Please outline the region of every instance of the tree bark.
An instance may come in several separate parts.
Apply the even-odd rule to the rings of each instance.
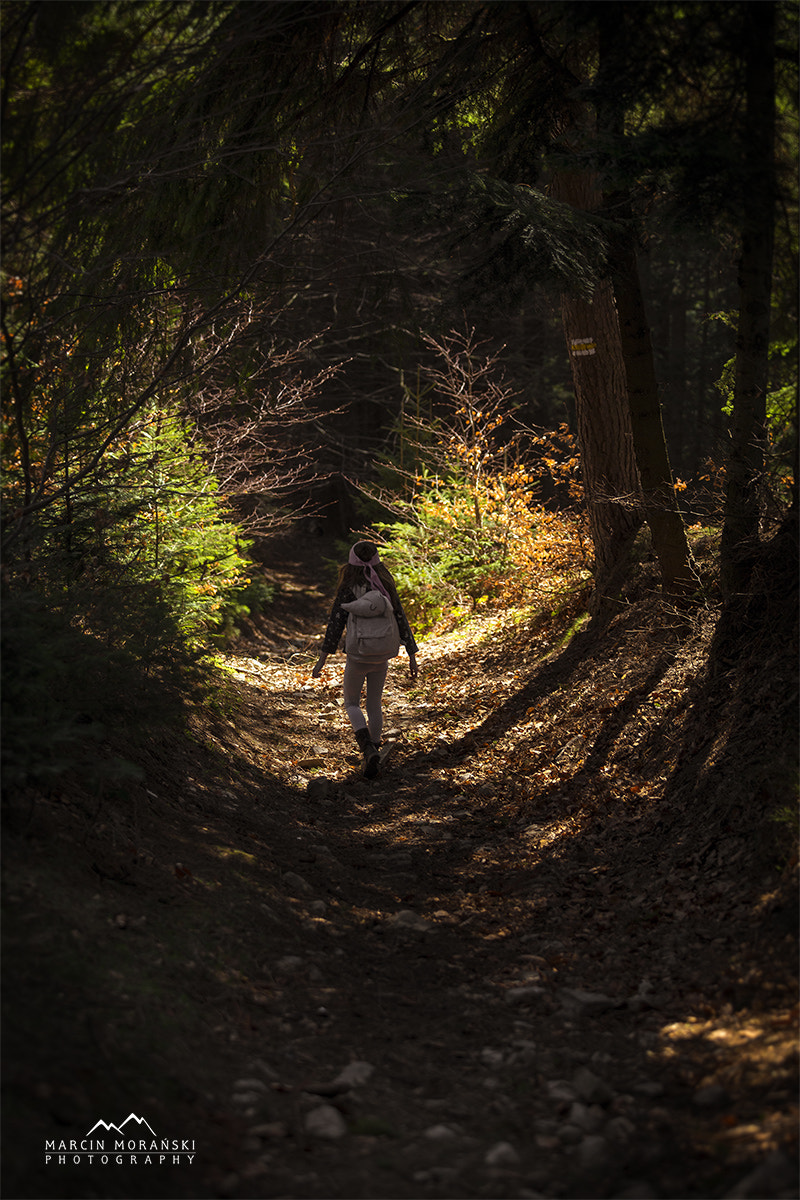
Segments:
[[[631,544],[642,523],[639,483],[635,459],[618,320],[611,285],[607,281],[599,285],[590,301],[574,296],[561,296],[562,321],[570,359],[576,403],[576,418],[585,496],[595,552],[594,593],[591,604],[592,615],[598,615],[618,593],[629,568]],[[595,176],[584,172],[572,173],[562,172],[555,175],[551,187],[552,196],[581,210],[595,209],[599,195]]]
[[[774,236],[775,35],[775,5],[773,0],[749,0],[745,7],[743,27],[746,61],[746,110],[744,153],[748,168],[743,188],[743,220],[739,274],[739,320],[737,336],[733,403],[726,482],[726,507],[721,546],[722,584],[727,596],[747,589],[758,545],[761,510],[761,479],[763,472],[766,431],[771,289]]]
[[[654,551],[658,559],[664,593],[675,596],[688,595],[697,589],[697,580],[682,518],[678,508],[663,426],[649,326],[645,314],[635,250],[628,234],[624,234],[615,248],[612,274],[636,461],[638,466],[645,517],[651,531]]]
[[[664,593],[675,596],[686,595],[696,590],[697,580],[681,514],[678,508],[666,442],[649,324],[646,316],[637,259],[632,204],[628,186],[624,182],[604,192],[604,209],[616,218],[616,228],[610,244],[611,277],[619,325],[619,336],[635,456],[640,480],[645,516],[651,531],[653,547],[659,563]],[[605,90],[597,102],[598,133],[601,145],[623,147],[625,132],[624,100],[613,83],[620,65],[619,56],[626,53],[625,29],[629,5],[606,3],[599,11],[599,57],[598,78],[602,78]]]

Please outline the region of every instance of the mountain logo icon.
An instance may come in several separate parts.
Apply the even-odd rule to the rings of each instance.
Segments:
[[[101,1129],[107,1132],[114,1132],[124,1137],[131,1132],[130,1128],[126,1129],[131,1123],[135,1123],[139,1130],[147,1130],[155,1139],[156,1135],[145,1118],[139,1117],[135,1113],[131,1113],[121,1124],[109,1123],[101,1119],[97,1121],[92,1128],[85,1136],[90,1137],[96,1130]]]

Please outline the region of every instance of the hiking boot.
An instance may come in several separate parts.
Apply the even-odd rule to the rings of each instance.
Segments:
[[[368,730],[366,728],[356,731],[355,736],[364,758],[364,774],[366,778],[373,778],[377,775],[380,764],[380,757],[377,749],[370,739]]]

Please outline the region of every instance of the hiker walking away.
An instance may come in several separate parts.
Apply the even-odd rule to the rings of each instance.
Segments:
[[[368,541],[360,541],[350,549],[348,562],[339,569],[338,585],[319,658],[312,671],[312,676],[318,679],[328,655],[335,653],[346,625],[346,661],[343,683],[343,703],[364,758],[364,775],[370,779],[377,774],[380,761],[378,750],[383,726],[382,697],[390,659],[397,656],[401,641],[405,646],[409,660],[409,673],[413,679],[418,675],[416,656],[418,648],[404,612],[391,574],[380,560],[377,545]],[[366,682],[366,718],[361,708],[361,694]]]

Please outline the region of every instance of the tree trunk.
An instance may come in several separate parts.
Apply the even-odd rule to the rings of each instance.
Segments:
[[[774,237],[775,5],[772,0],[748,0],[744,17],[747,104],[744,153],[749,169],[744,184],[743,226],[739,270],[739,319],[736,348],[733,409],[727,467],[726,507],[721,546],[723,589],[728,596],[747,588],[758,543],[761,509],[760,485],[764,466],[772,268]]]
[[[576,404],[577,433],[581,457],[583,483],[595,552],[594,591],[591,608],[595,616],[617,595],[629,568],[631,544],[642,523],[639,484],[635,460],[618,323],[611,286],[607,282],[599,285],[591,301],[572,296],[562,296],[562,319],[571,365]],[[594,176],[587,173],[560,173],[554,177],[550,191],[555,198],[585,211],[595,208],[599,196]]]
[[[664,592],[676,596],[692,593],[698,587],[684,526],[677,504],[664,431],[649,324],[645,312],[637,260],[632,208],[628,185],[624,183],[604,194],[604,208],[618,219],[610,248],[611,270],[634,451],[640,479],[645,516],[652,535],[653,548],[658,559]],[[599,76],[604,78],[606,91],[597,102],[598,134],[601,144],[623,146],[625,130],[624,102],[613,84],[621,54],[626,52],[625,24],[628,6],[608,2],[599,11]]]
[[[645,516],[651,531],[654,550],[658,559],[664,592],[674,596],[687,595],[696,590],[697,583],[683,521],[677,505],[662,420],[649,326],[645,314],[635,251],[628,233],[619,238],[614,254],[613,281],[635,454],[641,485]]]

